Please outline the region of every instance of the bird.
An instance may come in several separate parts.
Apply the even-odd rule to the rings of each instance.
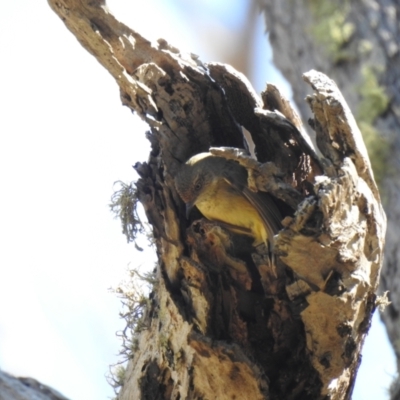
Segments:
[[[263,243],[267,245],[271,253],[273,246],[273,237],[282,227],[281,221],[282,217],[280,212],[270,195],[264,192],[255,192],[249,189],[247,182],[248,171],[237,162],[207,152],[194,155],[186,163],[182,165],[175,178],[175,187],[180,197],[186,205],[186,215],[189,216],[191,209],[195,206],[207,220],[223,223],[228,230],[237,233],[253,237],[253,246],[258,246]]]

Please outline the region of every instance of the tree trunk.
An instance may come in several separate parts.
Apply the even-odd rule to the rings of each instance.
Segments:
[[[334,82],[321,73],[310,71],[303,78],[315,91],[307,100],[314,116],[312,122],[321,155],[317,156],[302,130],[300,120],[275,86],[269,85],[260,100],[243,76],[228,66],[217,64],[203,65],[195,56],[182,54],[163,40],[154,45],[118,21],[105,9],[103,1],[49,0],[50,5],[81,43],[111,73],[120,87],[122,102],[141,116],[150,126],[148,137],[152,146],[149,162],[134,166],[140,177],[135,195],[141,201],[153,230],[159,261],[156,273],[156,281],[137,339],[138,346],[129,354],[130,358],[118,398],[123,399],[341,399],[350,398],[360,359],[360,352],[376,302],[376,291],[382,257],[385,217],[361,134],[346,103]],[[215,154],[236,160],[247,169],[249,190],[270,192],[284,215],[283,228],[274,238],[275,263],[270,263],[269,249],[262,245],[255,248],[246,238],[226,232],[224,225],[201,218],[191,222],[185,219],[185,208],[174,187],[174,177],[188,157],[210,149]],[[254,143],[257,160],[238,148],[247,147],[246,141]],[[251,136],[245,140],[241,127],[245,127]]]
[[[400,254],[400,247],[398,239],[400,235],[400,165],[400,112],[400,54],[399,50],[400,34],[398,27],[400,8],[398,1],[369,0],[349,2],[344,0],[336,2],[322,1],[318,2],[298,1],[295,8],[291,1],[257,0],[264,13],[274,56],[274,62],[290,83],[293,89],[294,99],[302,117],[307,119],[309,112],[303,100],[307,94],[305,85],[298,79],[299,72],[313,68],[323,71],[334,79],[354,112],[370,153],[374,171],[382,189],[385,208],[388,218],[388,228],[385,253],[385,261],[381,276],[380,288],[381,292],[389,291],[390,304],[381,315],[385,324],[399,364],[400,316],[400,271],[398,265]],[[400,394],[400,383],[392,387],[392,397],[397,399]]]
[[[31,399],[40,400],[69,400],[54,389],[32,378],[19,377],[15,377],[0,370],[0,400],[33,400]]]

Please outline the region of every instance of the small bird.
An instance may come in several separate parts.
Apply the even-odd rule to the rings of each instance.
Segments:
[[[178,193],[186,205],[187,217],[194,205],[208,220],[221,222],[232,232],[246,235],[254,238],[253,246],[257,246],[263,243],[269,245],[269,250],[272,251],[272,237],[282,228],[281,221],[281,214],[271,197],[265,192],[254,192],[249,189],[247,183],[247,170],[234,160],[230,160],[208,153],[200,153],[190,158],[182,167],[175,179],[175,185]]]

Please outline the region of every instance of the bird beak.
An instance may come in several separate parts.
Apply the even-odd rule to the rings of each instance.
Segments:
[[[190,203],[186,203],[186,219],[189,219],[189,216],[192,209],[194,205],[192,202],[188,202]]]

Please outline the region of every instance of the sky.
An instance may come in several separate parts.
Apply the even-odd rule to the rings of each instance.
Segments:
[[[2,50],[0,68],[0,171],[1,185],[0,208],[0,369],[19,376],[30,376],[56,389],[72,400],[105,400],[113,397],[113,391],[105,379],[109,366],[118,361],[120,342],[115,333],[124,327],[119,317],[120,301],[109,289],[118,285],[126,276],[127,267],[140,265],[143,270],[153,267],[156,258],[151,251],[139,252],[126,243],[119,223],[108,210],[115,181],[129,182],[137,178],[131,165],[147,159],[149,146],[145,138],[146,125],[121,104],[118,88],[111,77],[92,56],[86,52],[44,1],[3,1],[0,17],[0,46]],[[226,38],[243,19],[245,0],[162,0],[137,1],[113,0],[108,3],[112,13],[150,40],[165,37],[172,45],[199,55],[203,61],[220,61],[221,47],[210,45],[210,37]],[[383,327],[376,315],[364,348],[363,359],[353,399],[386,399],[388,387],[395,373],[395,362]],[[289,96],[290,90],[277,71],[270,68],[271,55],[261,17],[256,26],[256,69],[251,80],[259,92],[267,80],[278,85]],[[197,34],[205,23],[209,27],[208,36]],[[196,21],[189,20],[188,15],[196,15]]]

